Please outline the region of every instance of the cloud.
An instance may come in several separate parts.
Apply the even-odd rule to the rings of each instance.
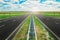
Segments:
[[[42,3],[46,1],[47,0],[40,0],[40,3]]]
[[[55,0],[56,2],[60,2],[60,0]]]
[[[12,0],[2,0],[5,2],[10,2]]]
[[[59,2],[56,2],[51,0],[45,0],[45,1],[43,1],[43,3],[40,3],[40,1],[42,2],[42,0],[39,1],[33,1],[33,0],[24,0],[23,2],[22,0],[12,0],[8,2],[4,2],[4,1],[0,0],[0,11],[59,11],[60,10],[60,3]],[[5,1],[6,1],[6,0]]]
[[[59,11],[60,9],[58,7],[60,4],[60,3],[52,1],[48,0],[50,1],[47,1],[43,3],[39,3],[38,1],[34,1],[34,4],[33,1],[29,1],[25,2],[25,6],[28,6],[26,8],[25,7],[24,7],[20,9],[23,9],[24,11],[26,10],[27,10],[31,11],[29,10],[34,11]],[[21,6],[22,6],[22,5],[21,4]],[[24,6],[24,5],[23,4],[23,6]],[[28,9],[29,8],[31,9]],[[25,10],[24,9],[25,8],[25,9]]]

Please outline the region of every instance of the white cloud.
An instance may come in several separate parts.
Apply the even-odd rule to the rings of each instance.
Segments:
[[[26,6],[26,9],[25,7],[21,8],[25,11],[25,10],[29,11],[27,10],[31,11],[29,10],[33,11],[59,11],[60,9],[58,8],[57,8],[60,4],[60,3],[55,2],[51,1],[47,1],[42,4],[37,1],[38,2],[34,1],[30,1],[28,2],[29,1],[25,2],[25,5],[22,4],[21,6],[24,5],[22,6]],[[51,3],[52,3],[52,5],[47,5]],[[29,8],[30,8],[31,9],[29,9]]]
[[[14,0],[10,2],[7,2],[7,3],[10,7],[11,8],[6,8],[6,10],[2,8],[4,7],[1,8],[0,6],[1,9],[3,9],[1,10],[0,11],[4,11],[4,10],[7,11],[15,11],[13,10],[20,11],[59,11],[60,9],[60,8],[58,8],[60,5],[60,3],[52,1],[52,0],[44,2],[45,3],[39,3],[39,1],[33,1],[29,0],[21,4],[15,4],[11,3],[14,1],[18,1],[18,0]],[[1,0],[1,2],[2,2],[2,1]],[[8,9],[9,9],[10,10],[8,10]]]
[[[3,0],[0,0],[0,2],[3,2]]]

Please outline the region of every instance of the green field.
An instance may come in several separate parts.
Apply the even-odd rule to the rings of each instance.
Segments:
[[[43,12],[43,15],[46,16],[54,17],[57,18],[55,17],[60,18],[60,12]]]
[[[37,40],[55,40],[54,36],[52,36],[54,35],[50,33],[43,25],[37,18],[37,17],[33,15],[35,14],[30,14],[34,17],[34,24],[36,32],[37,38]],[[23,27],[19,29],[16,34],[13,38],[12,40],[27,40],[27,36],[29,28],[30,20],[30,15],[25,21],[21,27]],[[0,20],[8,18],[13,17],[24,15],[28,13],[29,12],[0,12]],[[41,15],[51,17],[60,18],[60,12],[39,12],[40,14],[38,15]],[[34,37],[34,39],[35,39],[35,38]]]
[[[19,16],[26,14],[28,12],[0,12],[0,20],[3,19],[12,17]]]
[[[55,40],[53,36],[51,36],[53,35],[49,33],[40,22],[36,17],[34,17],[35,27],[37,36],[37,40]]]
[[[60,12],[38,12],[38,14],[45,16],[51,17],[60,18]]]
[[[19,28],[19,31],[18,31],[13,39],[14,40],[27,40],[28,29],[29,27],[30,21],[30,17],[28,17],[28,20],[27,18],[24,24],[23,23],[21,30]]]

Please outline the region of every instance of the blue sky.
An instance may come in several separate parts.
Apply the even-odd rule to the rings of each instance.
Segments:
[[[60,0],[56,0],[56,2],[60,2]]]
[[[40,0],[40,4],[41,3],[48,1],[49,0]],[[60,2],[60,0],[53,0],[51,1]]]
[[[42,3],[46,1],[47,0],[40,0],[40,3]]]
[[[38,9],[41,9],[43,11],[43,10],[48,10],[48,9],[50,10],[53,10],[53,7],[54,7],[54,9],[56,9],[59,10],[60,9],[60,0],[52,0],[50,1],[50,0],[38,0],[39,2],[34,2],[34,0],[33,1],[32,0],[30,1],[30,0],[0,0],[0,11],[4,11],[5,10],[5,11],[8,11],[8,8],[9,10],[12,10],[12,11],[16,9],[16,10],[36,10],[37,9],[38,10]],[[36,5],[37,5],[36,9],[35,8]],[[51,9],[49,9],[50,7]],[[34,2],[34,3],[33,2]],[[30,7],[30,8],[29,7]],[[42,8],[42,9],[41,8]],[[44,8],[44,9],[43,8]]]
[[[2,0],[5,2],[10,2],[12,0]]]
[[[26,1],[28,0],[19,0],[12,3],[17,4],[21,4]],[[2,0],[5,2],[11,2],[11,0]]]

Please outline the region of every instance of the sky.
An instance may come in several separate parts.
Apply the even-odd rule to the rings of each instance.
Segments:
[[[60,0],[0,0],[0,11],[60,11]]]

